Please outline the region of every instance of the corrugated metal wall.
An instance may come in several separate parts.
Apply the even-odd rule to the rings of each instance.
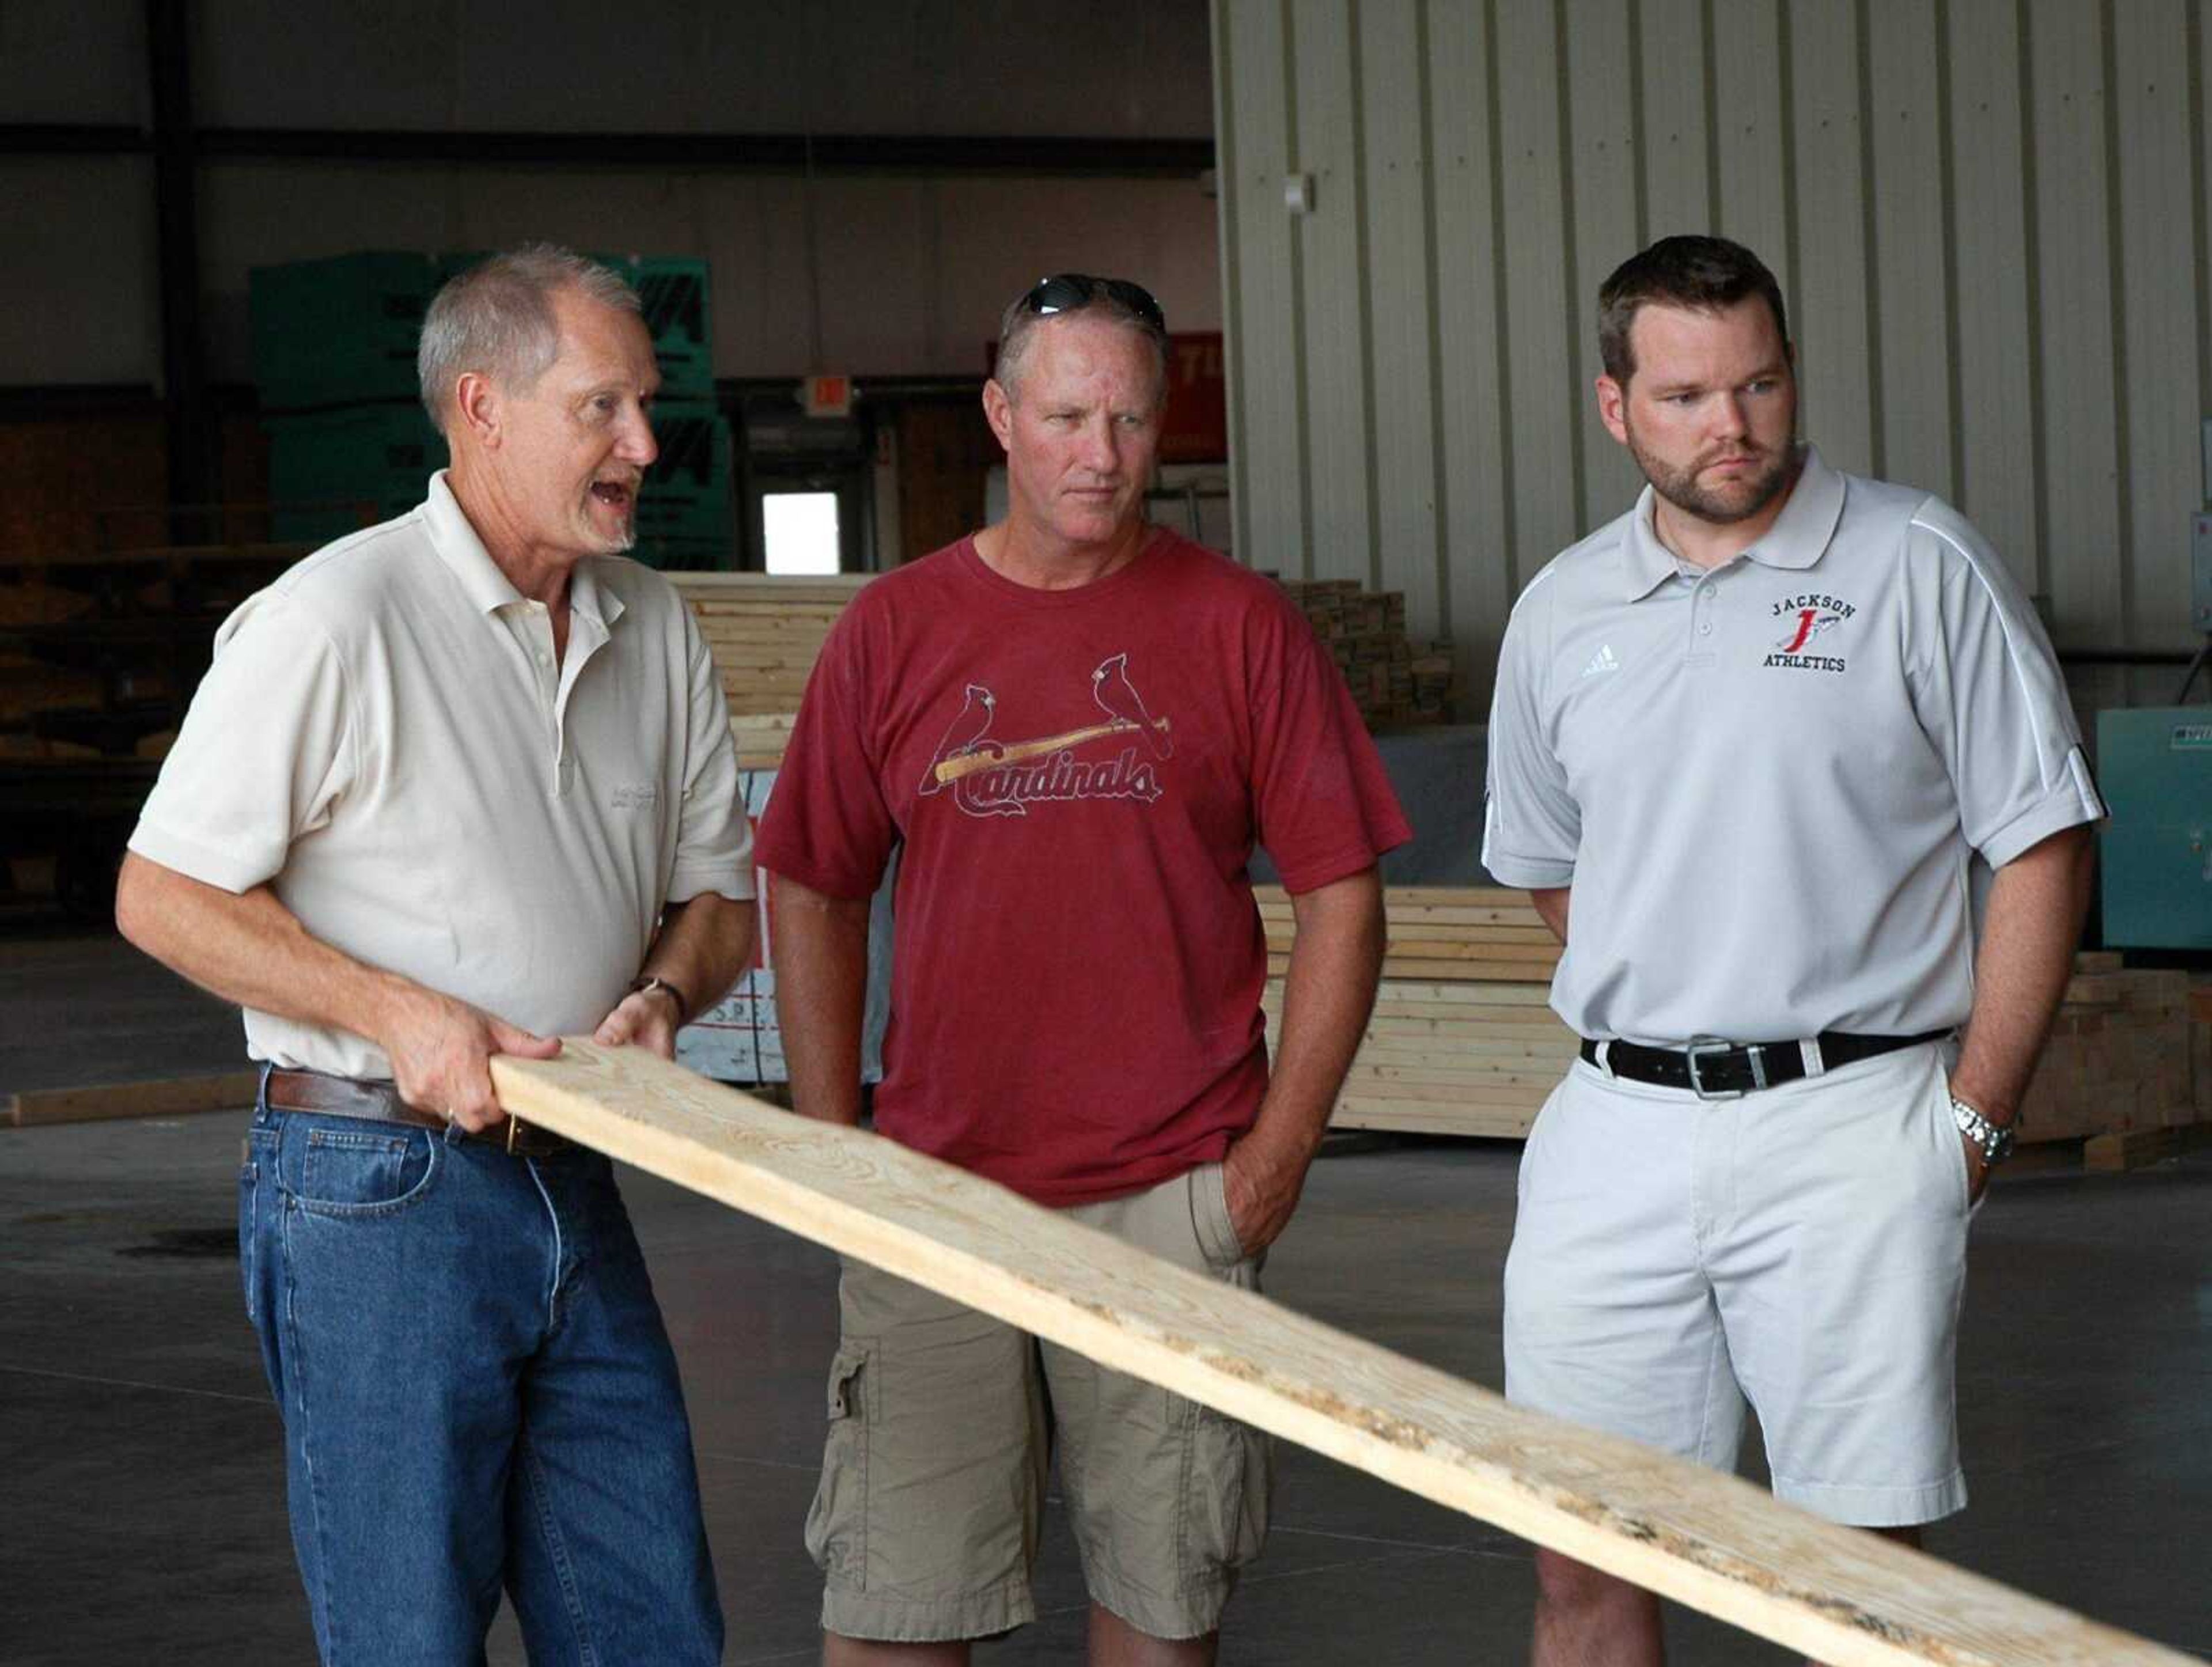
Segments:
[[[1595,417],[1595,290],[1632,250],[1668,231],[1715,230],[1758,248],[1782,280],[1800,353],[1802,429],[1838,466],[1918,484],[1962,505],[2051,607],[2062,645],[2188,647],[2188,513],[2200,502],[2199,414],[2212,413],[2212,344],[2207,342],[2207,9],[2212,0],[1213,0],[1216,101],[1238,550],[1255,567],[1403,588],[1415,626],[1455,637],[1469,706],[1480,709],[1510,601],[1551,554],[1625,508],[1641,480]],[[1310,212],[1285,210],[1285,180],[1313,176]]]

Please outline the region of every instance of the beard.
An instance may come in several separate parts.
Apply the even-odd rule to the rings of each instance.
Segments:
[[[1802,450],[1794,434],[1782,448],[1767,454],[1765,464],[1757,473],[1721,487],[1710,488],[1698,484],[1699,472],[1715,459],[1709,458],[1686,467],[1675,467],[1644,449],[1633,429],[1627,424],[1627,449],[1656,493],[1678,509],[1712,526],[1730,526],[1758,515],[1793,484],[1802,461]],[[1731,452],[1759,454],[1747,445],[1738,445]]]

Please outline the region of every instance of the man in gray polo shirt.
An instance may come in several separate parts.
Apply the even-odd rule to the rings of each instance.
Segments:
[[[2103,815],[2048,642],[2004,565],[1954,509],[1918,490],[1837,473],[1796,439],[1794,368],[1778,287],[1751,252],[1717,238],[1671,237],[1623,264],[1601,290],[1599,413],[1651,483],[1630,512],[1550,563],[1518,600],[1502,648],[1491,736],[1485,865],[1504,883],[1527,887],[1565,946],[1552,1003],[1586,1042],[1530,1134],[1505,1284],[1506,1390],[1511,1399],[1724,1468],[1735,1463],[1747,1404],[1759,1415],[1777,1494],[1829,1518],[1905,1537],[1965,1503],[1954,1418],[1954,1352],[1968,1217],[2010,1130],[2069,970],[2088,892],[2091,823]],[[1651,1595],[1555,1554],[1540,1551],[1534,1662],[1632,1667],[1662,1658],[1657,1603]],[[1976,856],[1996,871],[1977,947],[1968,877]]]
[[[636,297],[613,272],[544,246],[495,258],[451,282],[429,308],[420,356],[423,397],[453,453],[421,508],[307,557],[233,615],[131,842],[118,896],[118,925],[139,946],[245,1010],[248,1051],[268,1064],[240,1176],[240,1249],[247,1308],[284,1422],[293,1536],[325,1661],[410,1664],[477,1661],[504,1588],[534,1661],[715,1664],[722,1637],[677,1366],[607,1159],[503,1115],[487,1070],[491,1055],[551,1056],[566,1033],[672,1053],[674,1028],[733,981],[752,943],[753,876],[724,697],[690,614],[666,581],[628,560],[638,489],[655,453],[648,412],[659,376]]]

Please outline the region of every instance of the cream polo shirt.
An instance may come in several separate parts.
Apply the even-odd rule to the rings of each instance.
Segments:
[[[754,893],[750,848],[723,691],[689,610],[663,577],[627,559],[586,559],[573,571],[568,650],[556,666],[549,612],[516,591],[485,551],[441,472],[418,509],[322,549],[239,607],[217,633],[215,655],[129,844],[148,860],[237,894],[265,882],[312,934],[344,952],[542,1034],[589,1032],[619,1001],[647,952],[662,906],[710,891],[738,899]],[[278,1063],[363,1078],[391,1075],[383,1051],[360,1037],[246,1010],[248,1052]]]
[[[1825,1030],[1911,1035],[1964,1021],[1972,1000],[1970,858],[1999,867],[2050,835],[2104,816],[2053,654],[2032,609],[2001,562],[1956,510],[1920,491],[1832,472],[1812,451],[1778,522],[1753,548],[1711,572],[1679,562],[1654,533],[1649,488],[1631,512],[1555,558],[1518,599],[1504,641],[1490,733],[1484,864],[1506,885],[1573,888],[1569,940],[1553,987],[1553,1007],[1583,1036],[1677,1047],[1699,1035],[1753,1042],[1804,1038]]]

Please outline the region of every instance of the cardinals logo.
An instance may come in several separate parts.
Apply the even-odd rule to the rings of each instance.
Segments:
[[[1152,715],[1127,674],[1127,654],[1120,653],[1102,662],[1091,674],[1092,699],[1105,715],[1103,721],[1042,738],[1004,742],[990,735],[999,702],[988,686],[969,684],[962,706],[939,742],[918,791],[927,798],[950,788],[961,811],[971,816],[1025,816],[1030,803],[1111,797],[1153,802],[1162,793],[1156,765],[1174,757],[1170,721]],[[1136,739],[1109,757],[1078,758],[1077,750],[1127,735]]]

